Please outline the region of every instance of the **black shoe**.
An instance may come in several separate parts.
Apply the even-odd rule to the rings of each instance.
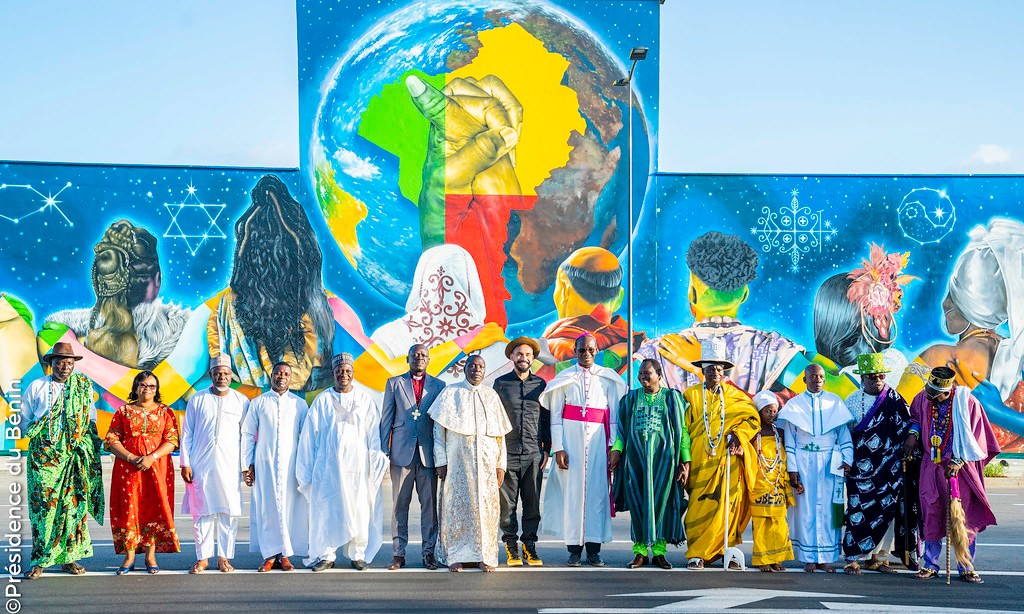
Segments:
[[[320,572],[334,567],[334,562],[332,561],[324,560],[320,559],[312,568],[312,572]]]
[[[664,555],[655,555],[652,560],[653,564],[664,570],[672,569],[672,565],[667,559]]]
[[[366,562],[362,560],[352,560],[351,563],[351,567],[356,570],[361,571],[367,569],[368,566]]]
[[[589,554],[588,552],[587,558],[587,562],[592,566],[599,567],[603,567],[605,564],[602,557],[599,553]]]
[[[571,567],[581,567],[581,553],[575,552],[571,552],[567,561],[567,565]]]
[[[429,553],[423,556],[423,565],[426,569],[431,570],[438,570],[438,564],[435,558],[433,553]]]
[[[649,564],[650,562],[647,556],[639,554],[637,554],[631,562],[627,564],[627,568],[632,569],[638,568]]]

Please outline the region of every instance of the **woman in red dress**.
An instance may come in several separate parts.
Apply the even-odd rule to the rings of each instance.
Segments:
[[[147,571],[151,574],[159,573],[155,553],[181,552],[173,520],[175,474],[170,455],[179,445],[178,426],[173,410],[161,403],[158,378],[150,371],[142,371],[135,377],[128,405],[124,405],[115,413],[105,439],[105,446],[115,457],[110,492],[110,517],[115,552],[126,556],[116,573],[121,576],[132,570],[136,553],[144,551]]]

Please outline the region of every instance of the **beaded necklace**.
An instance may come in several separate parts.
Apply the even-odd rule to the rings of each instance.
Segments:
[[[717,449],[721,443],[724,436],[725,420],[725,409],[724,392],[719,385],[719,395],[721,415],[720,427],[716,436],[712,438],[710,429],[706,388],[702,385],[701,389],[703,406],[703,421],[706,435],[705,446],[709,456],[714,457],[716,456]]]
[[[937,464],[941,463],[942,451],[949,445],[952,435],[951,421],[952,423],[952,394],[947,401],[948,405],[948,410],[944,416],[940,416],[939,411],[939,404],[934,401],[930,401],[930,409],[931,431],[930,444],[932,455],[932,461]]]
[[[54,413],[58,405],[63,405],[63,400],[69,386],[68,380],[65,381],[60,393],[56,400],[51,402],[56,384],[51,375],[51,377],[47,390],[47,405],[48,409],[47,414],[47,434],[50,441],[54,440],[53,424],[54,420]],[[58,436],[60,433],[61,426],[58,422]],[[64,413],[61,411],[61,417],[64,417]]]
[[[777,489],[783,472],[778,471],[781,465],[782,456],[780,452],[782,448],[778,430],[773,423],[771,426],[776,446],[776,457],[770,461],[763,455],[761,442],[762,436],[760,430],[757,435],[757,445],[758,463],[760,471],[765,480],[773,486],[773,491]]]

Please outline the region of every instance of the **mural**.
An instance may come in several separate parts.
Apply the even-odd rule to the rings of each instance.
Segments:
[[[230,354],[238,390],[253,396],[267,386],[271,364],[284,358],[295,366],[294,389],[310,395],[330,384],[329,356],[342,350],[357,354],[358,385],[379,396],[387,377],[403,372],[408,346],[419,341],[431,347],[431,370],[448,381],[460,379],[467,354],[481,352],[493,377],[509,369],[503,350],[508,335],[541,334],[557,319],[566,320],[548,334],[556,351],[544,354],[546,372],[554,373],[565,361],[558,342],[577,318],[592,327],[609,326],[607,361],[624,367],[629,354],[619,309],[623,273],[617,259],[627,238],[626,114],[633,112],[636,202],[650,198],[656,141],[658,3],[650,0],[613,4],[522,0],[395,0],[341,15],[312,2],[299,1],[301,170],[271,170],[0,164],[0,220],[11,239],[0,252],[0,385],[10,426],[16,426],[21,384],[44,373],[37,358],[58,340],[69,341],[85,358],[78,367],[98,384],[101,434],[139,369],[153,369],[176,410],[207,380],[203,370],[210,356]],[[652,50],[633,84],[636,103],[630,108],[628,90],[611,84],[625,74],[628,50],[641,43]],[[605,298],[593,298],[587,262],[565,264],[572,254],[585,247],[600,253]]]
[[[357,384],[379,397],[387,377],[404,372],[407,347],[420,342],[431,348],[430,371],[449,381],[459,380],[468,353],[484,354],[491,378],[510,369],[502,351],[507,339],[524,333],[542,341],[537,373],[550,378],[569,362],[574,337],[589,331],[598,339],[601,363],[624,373],[632,354],[660,358],[671,385],[696,383],[700,339],[722,337],[736,366],[731,379],[750,394],[766,387],[788,396],[802,391],[801,373],[811,362],[826,366],[829,389],[846,396],[858,386],[850,368],[861,351],[884,351],[893,384],[908,397],[920,391],[928,367],[947,363],[984,403],[1007,451],[1024,452],[1024,225],[1020,220],[1023,177],[658,175],[651,166],[656,154],[658,2],[395,0],[343,15],[299,1],[301,169],[276,170],[0,164],[0,329],[0,407],[10,430],[19,427],[20,388],[44,373],[38,359],[57,341],[69,341],[84,358],[77,367],[97,383],[101,434],[139,369],[153,369],[175,410],[208,382],[204,372],[209,356],[230,355],[237,389],[253,397],[267,387],[270,366],[282,358],[294,365],[296,391],[310,395],[330,384],[329,356],[344,350],[356,355]],[[624,312],[624,250],[631,225],[634,233],[634,334],[630,340]],[[629,48],[644,44],[652,49],[633,82],[636,105],[630,110],[628,90],[610,85],[625,73]],[[633,112],[636,220],[628,220],[627,122]]]

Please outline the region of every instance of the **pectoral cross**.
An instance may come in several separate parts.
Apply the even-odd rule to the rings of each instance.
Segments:
[[[411,413],[411,415],[414,420],[418,420],[421,414],[418,407]]]

